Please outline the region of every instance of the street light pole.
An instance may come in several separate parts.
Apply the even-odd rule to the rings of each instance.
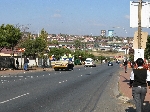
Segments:
[[[141,14],[142,4],[142,0],[139,0],[138,11],[138,49],[141,49],[141,29],[142,31],[141,24]]]

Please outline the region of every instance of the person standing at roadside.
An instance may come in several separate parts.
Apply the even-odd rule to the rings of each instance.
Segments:
[[[24,70],[27,71],[28,61],[27,57],[25,55],[24,60]]]
[[[19,69],[19,62],[17,57],[16,64],[16,68]]]
[[[127,72],[127,67],[128,63],[127,58],[123,63],[125,71],[126,74]]]
[[[138,67],[132,70],[130,78],[130,88],[132,88],[132,93],[133,99],[135,103],[136,108],[136,112],[143,112],[143,105],[147,91],[147,86],[148,84],[150,90],[150,71],[143,67],[144,63],[144,60],[142,58],[138,58],[136,61],[136,63]]]

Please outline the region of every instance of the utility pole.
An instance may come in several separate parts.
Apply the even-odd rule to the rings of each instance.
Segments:
[[[141,16],[142,4],[142,0],[139,0],[138,11],[138,49],[141,49],[141,30],[142,32],[141,23]]]

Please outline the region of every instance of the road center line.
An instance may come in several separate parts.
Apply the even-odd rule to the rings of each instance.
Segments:
[[[0,102],[0,104],[3,104],[10,101],[20,98],[24,96],[29,95],[29,93],[25,93],[27,94],[23,94],[19,96],[12,98],[11,99]]]

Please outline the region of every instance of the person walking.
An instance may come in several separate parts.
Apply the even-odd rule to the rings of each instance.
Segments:
[[[134,69],[136,65],[135,61],[131,61],[131,68]]]
[[[150,90],[150,71],[143,67],[144,63],[144,60],[142,58],[138,58],[136,61],[136,63],[138,67],[132,70],[130,78],[130,88],[132,88],[132,94],[136,109],[136,112],[143,112],[143,105],[147,91],[147,86],[148,84]]]
[[[27,57],[24,57],[24,70],[27,71],[28,61]]]
[[[17,57],[16,64],[16,69],[19,69],[19,62]]]
[[[127,72],[127,67],[128,63],[127,59],[122,63],[124,64],[125,72],[126,74]]]

